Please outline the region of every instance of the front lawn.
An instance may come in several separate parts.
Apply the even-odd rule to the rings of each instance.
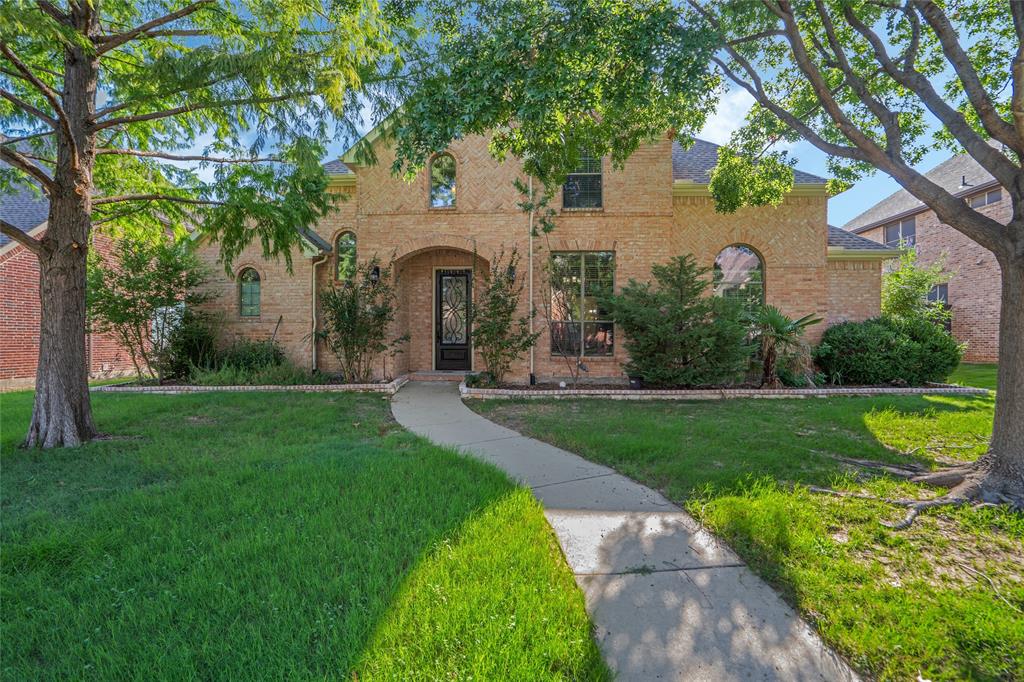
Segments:
[[[536,500],[493,468],[433,446],[397,427],[380,396],[275,393],[178,396],[96,395],[94,401],[97,424],[113,437],[77,449],[43,452],[15,448],[28,421],[31,393],[2,395],[2,477],[0,481],[3,679],[488,679],[603,679],[608,675],[592,637],[582,598]]]
[[[935,494],[838,459],[851,458],[930,465],[976,457],[984,451],[992,422],[994,398],[934,396],[702,402],[554,401],[469,401],[470,405],[490,418],[614,468],[666,493],[718,533],[817,627],[824,637],[866,675],[886,680],[931,679],[1024,679],[1024,516],[1000,510],[944,509],[924,513],[908,531],[891,531],[877,522],[902,518],[902,510],[879,502],[814,494],[799,483],[892,497]]]
[[[997,364],[975,363],[961,363],[948,379],[949,383],[954,383],[993,390],[997,390]]]

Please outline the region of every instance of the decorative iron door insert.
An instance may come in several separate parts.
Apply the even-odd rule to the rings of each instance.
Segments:
[[[435,369],[440,370],[469,370],[471,357],[469,320],[470,316],[471,282],[471,272],[466,270],[437,270],[436,275],[435,308]]]

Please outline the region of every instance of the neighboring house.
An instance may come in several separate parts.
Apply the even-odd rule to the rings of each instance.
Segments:
[[[39,347],[40,325],[39,271],[37,258],[31,251],[4,235],[0,234],[0,341],[0,390],[12,388],[33,386],[35,380]],[[25,187],[0,195],[0,217],[36,239],[41,238],[45,232],[49,207],[48,200]],[[86,349],[90,376],[97,378],[122,375],[133,371],[129,355],[110,336],[98,334],[87,334]],[[94,232],[91,247],[105,251],[111,245],[108,237]]]
[[[767,301],[795,318],[812,312],[830,321],[865,319],[879,314],[881,263],[897,251],[827,226],[826,180],[797,170],[795,188],[779,207],[746,208],[730,215],[716,213],[706,184],[717,159],[717,146],[699,140],[687,151],[668,138],[640,148],[619,171],[606,159],[585,158],[552,203],[557,212],[555,231],[530,239],[531,220],[517,205],[523,199],[512,186],[522,167],[513,160],[498,162],[488,154],[486,137],[471,137],[455,142],[410,183],[391,175],[393,152],[375,130],[365,140],[374,146],[377,164],[360,166],[352,152],[326,165],[333,189],[346,200],[303,238],[290,275],[282,263],[263,260],[259,244],[250,246],[233,265],[235,280],[224,277],[210,284],[214,299],[210,306],[222,312],[228,335],[266,339],[276,333],[292,362],[332,372],[338,364],[323,345],[309,342],[316,318],[315,294],[349,275],[353,261],[363,262],[374,255],[394,261],[400,284],[396,334],[410,335],[404,351],[377,374],[482,369],[473,351],[467,304],[494,255],[516,249],[522,258],[517,273],[531,293],[540,340],[512,369],[511,380],[525,383],[532,372],[541,380],[568,376],[566,355],[583,359],[589,379],[621,379],[626,354],[620,335],[592,294],[597,289],[650,278],[650,266],[690,252],[701,265],[714,269],[715,290],[720,294]],[[200,241],[199,254],[216,273],[217,244]],[[810,328],[811,341],[821,337],[825,324]],[[522,314],[532,307],[524,296]]]
[[[847,223],[843,229],[876,242],[898,247],[901,243],[916,249],[920,264],[927,265],[944,258],[948,281],[934,288],[929,298],[949,305],[952,314],[951,331],[959,341],[967,344],[964,359],[969,362],[996,362],[998,358],[998,335],[1000,312],[1000,266],[991,252],[956,230],[940,222],[935,213],[902,188]],[[1009,195],[992,176],[967,154],[953,156],[924,175],[981,212],[1004,224],[1009,222],[1012,210]]]

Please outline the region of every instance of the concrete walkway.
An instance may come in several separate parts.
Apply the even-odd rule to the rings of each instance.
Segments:
[[[454,447],[499,467],[531,490],[541,502],[585,597],[599,646],[618,680],[854,680],[855,674],[774,591],[750,571],[733,552],[716,541],[689,516],[658,493],[601,465],[498,425],[474,413],[462,403],[455,384],[411,381],[393,398],[392,411],[400,425],[439,444]]]

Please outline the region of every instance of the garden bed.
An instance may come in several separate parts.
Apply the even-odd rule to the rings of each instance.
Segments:
[[[408,381],[408,377],[403,375],[389,382],[354,384],[338,383],[282,385],[229,385],[225,386],[176,384],[152,385],[141,385],[136,383],[95,386],[91,390],[95,392],[128,393],[161,394],[175,394],[225,392],[348,392],[378,393],[393,395]]]
[[[526,386],[511,388],[485,388],[469,387],[463,382],[459,387],[462,398],[572,398],[589,397],[624,400],[716,400],[736,398],[826,398],[836,396],[917,395],[987,395],[989,390],[948,384],[932,384],[921,387],[872,386],[856,387],[787,388],[777,389],[745,388],[673,389],[645,389],[613,388],[606,386],[580,386],[576,388],[564,388],[549,386]]]

